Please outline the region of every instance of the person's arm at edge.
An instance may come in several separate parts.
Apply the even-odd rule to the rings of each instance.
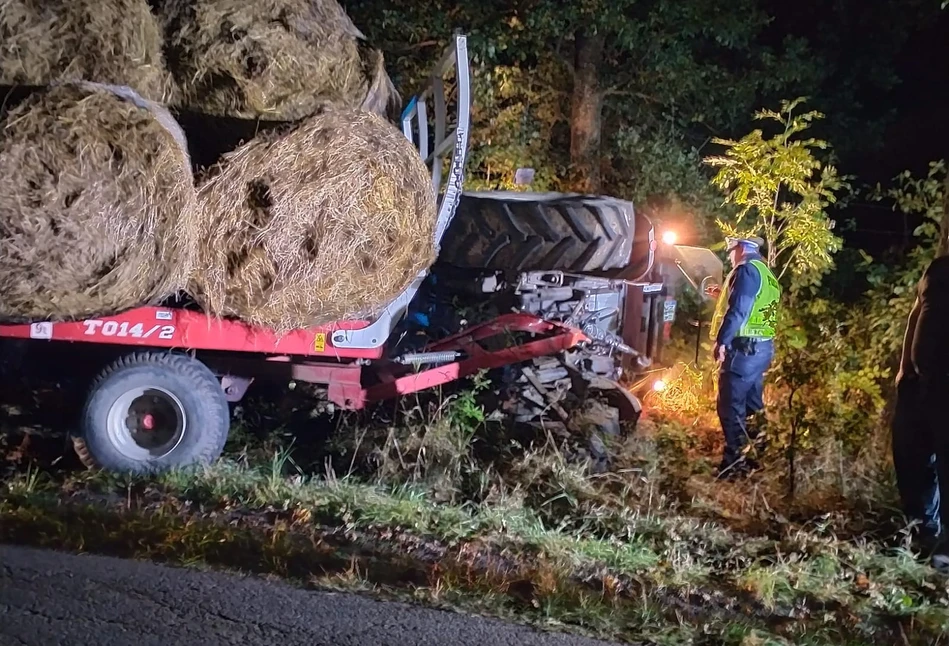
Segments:
[[[918,295],[910,313],[904,335],[901,355],[899,367],[895,381],[898,385],[908,373],[915,373],[915,369],[912,365],[911,357],[912,353],[912,344],[921,307]]]

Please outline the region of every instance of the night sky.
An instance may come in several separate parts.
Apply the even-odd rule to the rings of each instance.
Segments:
[[[856,152],[841,159],[841,172],[857,176],[857,182],[884,183],[903,170],[910,170],[919,175],[926,174],[929,162],[949,157],[949,10],[940,13],[939,20],[913,34],[896,60],[896,70],[901,80],[901,84],[889,92],[867,98],[867,103],[874,102],[882,109],[895,109],[896,117],[887,129],[882,146],[875,150],[871,147],[864,153]],[[904,218],[883,205],[858,202],[849,207],[845,216],[856,218],[858,231],[845,235],[848,242],[874,253],[911,234],[913,223],[905,223]],[[862,34],[853,39],[867,47],[874,47],[873,34]]]

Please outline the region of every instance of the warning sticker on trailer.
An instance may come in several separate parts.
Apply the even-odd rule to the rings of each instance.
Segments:
[[[49,322],[40,322],[30,324],[30,338],[34,339],[51,340],[53,335],[53,323]]]
[[[316,333],[314,341],[314,350],[317,352],[324,352],[326,344],[326,333]]]

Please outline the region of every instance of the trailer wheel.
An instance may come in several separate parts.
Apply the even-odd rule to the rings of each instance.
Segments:
[[[190,465],[211,463],[220,456],[226,441],[230,424],[229,407],[218,379],[204,364],[189,356],[160,352],[146,352],[125,356],[106,368],[94,382],[82,415],[80,427],[84,449],[83,462],[116,472],[152,473]]]
[[[0,380],[10,378],[14,378],[20,375],[23,362],[29,350],[29,343],[27,340],[15,339],[0,339]]]

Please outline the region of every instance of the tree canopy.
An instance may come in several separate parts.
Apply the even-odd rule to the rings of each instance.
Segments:
[[[708,185],[710,171],[700,160],[719,151],[716,142],[738,138],[751,128],[755,112],[789,97],[808,96],[810,106],[828,115],[817,132],[844,153],[874,145],[889,113],[868,104],[870,98],[892,89],[898,81],[893,63],[913,24],[926,19],[927,0],[889,1],[870,5],[853,0],[837,0],[831,4],[802,0],[790,9],[772,0],[737,0],[729,4],[710,0],[590,0],[568,3],[552,0],[485,0],[475,3],[441,0],[426,4],[411,0],[352,0],[345,5],[367,36],[387,53],[389,70],[404,93],[417,88],[438,52],[456,28],[468,34],[475,88],[469,186],[480,188],[511,188],[518,167],[535,168],[534,189],[608,193],[629,199],[661,216],[663,207],[693,214],[699,232],[719,201]],[[873,48],[855,46],[871,29],[881,35]]]

